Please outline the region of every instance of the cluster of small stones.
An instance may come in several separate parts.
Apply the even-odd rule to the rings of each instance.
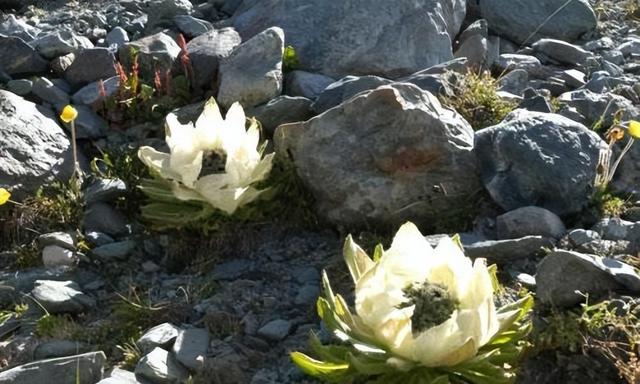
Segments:
[[[315,196],[319,216],[327,222],[326,229],[311,231],[272,224],[241,230],[226,242],[233,244],[218,263],[203,273],[175,272],[170,255],[177,240],[172,232],[151,233],[116,206],[134,191],[122,180],[92,177],[83,184],[84,210],[81,227],[38,236],[42,266],[18,271],[0,269],[0,308],[9,307],[29,294],[49,313],[99,324],[116,292],[125,292],[132,286],[146,288],[153,303],[181,303],[180,321],[160,321],[133,341],[142,357],[130,371],[114,366],[101,350],[72,340],[38,337],[33,326],[12,316],[0,325],[0,383],[76,383],[76,367],[82,384],[183,383],[193,377],[212,383],[266,384],[311,383],[289,360],[287,352],[303,349],[311,330],[328,340],[314,312],[322,270],[340,264],[341,237],[332,228],[356,231],[371,226],[389,229],[409,219],[435,234],[439,222],[454,223],[474,207],[473,228],[457,228],[467,255],[497,264],[514,283],[536,292],[539,304],[571,309],[584,299],[577,291],[598,298],[614,293],[631,302],[640,295],[640,277],[625,260],[640,253],[640,145],[634,145],[622,163],[610,187],[632,206],[622,218],[593,218],[587,215],[600,152],[608,145],[591,127],[609,128],[616,120],[640,119],[640,32],[623,1],[601,1],[596,11],[587,1],[446,0],[329,2],[325,0],[145,0],[41,2],[28,7],[21,1],[0,2],[0,60],[0,187],[10,188],[18,201],[55,179],[69,179],[73,170],[69,132],[56,117],[64,106],[72,103],[80,113],[76,125],[84,169],[89,154],[111,146],[161,145],[162,124],[148,123],[116,128],[95,111],[105,96],[115,95],[121,83],[113,64],[129,60],[129,47],[138,49],[142,77],[152,78],[157,68],[181,72],[179,33],[187,39],[194,104],[177,111],[188,121],[198,115],[203,99],[214,95],[223,109],[239,100],[249,116],[255,116],[279,152],[289,154],[303,185]],[[518,105],[501,123],[475,132],[459,113],[439,103],[438,97],[455,95],[455,79],[470,69],[499,73],[498,96]],[[282,55],[287,44],[296,49],[299,68],[286,68]],[[563,376],[567,383],[580,383],[589,377],[589,368]],[[18,257],[0,243],[0,261]],[[601,384],[619,381],[596,376]],[[524,376],[521,383],[537,382]]]

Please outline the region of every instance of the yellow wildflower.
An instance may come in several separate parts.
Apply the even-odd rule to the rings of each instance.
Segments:
[[[60,115],[60,119],[66,123],[69,123],[73,121],[77,118],[78,114],[77,110],[72,106],[70,105],[66,105],[68,106],[65,106]]]
[[[629,123],[628,129],[629,133],[632,137],[636,139],[640,139],[640,122],[633,120],[632,119]]]
[[[11,194],[8,190],[4,188],[0,188],[0,205],[4,205],[10,199],[11,195]]]

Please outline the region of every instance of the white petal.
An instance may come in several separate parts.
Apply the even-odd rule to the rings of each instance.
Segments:
[[[236,189],[236,198],[238,201],[238,207],[249,203],[260,197],[258,196],[267,190],[258,190],[253,187],[247,187],[245,188],[240,188]]]
[[[398,284],[396,279],[391,275],[378,263],[361,277],[356,284],[355,295],[355,305],[356,311],[366,325],[374,329],[378,328],[389,320],[410,317],[413,313],[413,307],[406,308],[402,310],[397,309],[399,305],[407,301],[402,290],[406,286],[402,283]]]
[[[395,317],[387,321],[374,330],[376,334],[377,339],[384,342],[385,345],[392,351],[398,355],[405,358],[412,359],[412,353],[414,344],[414,340],[412,332],[410,316],[395,316]]]
[[[201,178],[196,184],[196,188],[201,195],[214,207],[230,214],[234,213],[238,207],[251,201],[257,197],[261,191],[258,191],[253,188],[241,188],[229,187],[229,176],[226,174],[212,174]]]
[[[202,165],[203,151],[190,152],[176,151],[171,153],[170,162],[170,166],[173,171],[181,176],[181,181],[188,187],[193,187],[201,171]]]
[[[487,343],[498,331],[500,326],[493,298],[493,287],[490,274],[488,270],[484,259],[478,259],[474,262],[473,271],[465,297],[461,298],[461,308],[468,308],[477,311],[478,321],[478,328],[475,336],[481,346]]]
[[[471,259],[465,256],[463,251],[455,244],[451,238],[447,237],[441,240],[435,249],[435,253],[434,264],[430,274],[426,279],[433,283],[437,283],[445,285],[454,296],[458,299],[464,296],[473,272],[473,267]]]
[[[245,187],[252,183],[253,181],[252,177],[255,169],[260,163],[260,155],[255,151],[247,151],[241,147],[227,153],[227,157],[225,167],[225,171],[229,174],[233,184],[237,187]]]
[[[357,245],[350,234],[347,238],[343,247],[343,254],[350,273],[354,282],[357,283],[364,274],[375,266],[376,264],[358,244]]]
[[[257,151],[257,149],[260,137],[260,133],[257,124],[252,124],[247,131],[244,139],[242,145],[248,150]]]
[[[391,246],[388,250],[383,253],[380,263],[388,272],[393,278],[398,280],[398,284],[403,284],[405,287],[413,283],[420,283],[424,282],[428,275],[433,262],[434,254],[433,249],[418,229],[413,223],[405,223],[399,230],[395,236]]]
[[[206,150],[217,150],[221,145],[221,132],[224,128],[224,121],[217,104],[213,98],[211,98],[205,103],[203,111],[197,120],[195,126],[196,133],[201,149]]]
[[[179,122],[175,114],[169,114],[166,119],[166,130],[167,132],[166,141],[170,149],[170,166],[173,171],[181,176],[181,180],[187,187],[193,187],[195,181],[201,172],[203,151],[199,149],[198,139],[192,124],[184,125]]]
[[[415,340],[413,360],[422,362],[426,366],[432,367],[441,366],[452,366],[471,358],[476,354],[479,347],[478,342],[468,330],[477,328],[477,323],[478,319],[477,314],[472,311],[463,310],[461,311],[456,311],[450,319],[441,324],[427,330],[418,335]]]
[[[228,153],[232,152],[241,146],[245,136],[246,136],[246,120],[244,112],[240,104],[236,102],[232,104],[227,113],[225,120],[225,126],[222,132],[222,137],[221,135],[223,149]]]
[[[274,157],[275,157],[275,153],[272,153],[265,156],[256,166],[253,171],[251,175],[251,183],[259,182],[265,179],[271,171]]]
[[[165,139],[169,148],[173,150],[173,147],[185,147],[194,146],[194,139],[195,133],[193,125],[191,123],[185,124],[181,124],[175,114],[171,113],[166,116],[165,123],[165,131],[166,137]]]
[[[203,196],[193,189],[185,187],[184,185],[177,183],[172,183],[172,192],[176,198],[180,200],[187,201],[193,200],[200,201],[206,201]]]
[[[196,188],[201,194],[205,195],[209,193],[214,193],[220,190],[220,189],[227,188],[229,185],[230,180],[228,175],[224,173],[219,174],[212,174],[201,177],[196,183]]]
[[[166,153],[160,152],[151,147],[143,146],[138,151],[138,156],[143,163],[161,176],[166,179],[175,180],[179,181],[182,177],[170,168],[170,155]]]

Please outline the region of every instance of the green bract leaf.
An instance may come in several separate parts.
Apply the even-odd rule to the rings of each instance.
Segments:
[[[300,352],[294,352],[290,355],[292,360],[301,370],[310,375],[321,379],[333,382],[340,382],[349,369],[349,364],[340,364],[332,363],[316,360]]]
[[[152,200],[159,202],[166,202],[179,203],[180,201],[174,195],[168,182],[160,179],[145,179],[141,181],[139,188]]]

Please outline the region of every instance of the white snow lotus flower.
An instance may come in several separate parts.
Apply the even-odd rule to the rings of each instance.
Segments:
[[[382,383],[408,382],[429,383],[469,382],[476,383],[506,383],[513,379],[512,367],[520,351],[520,340],[528,332],[530,323],[521,321],[532,305],[532,298],[528,296],[512,305],[497,310],[494,303],[494,277],[483,259],[472,260],[466,257],[457,243],[449,237],[443,238],[434,249],[413,223],[407,223],[400,228],[388,250],[377,247],[373,260],[348,236],[344,249],[345,260],[355,285],[355,313],[351,312],[343,298],[333,293],[325,273],[324,279],[325,296],[318,300],[318,311],[325,324],[339,339],[350,343],[351,347],[321,345],[316,337],[312,336],[311,349],[325,361],[320,361],[298,352],[292,354],[293,361],[307,373],[326,380],[340,382],[362,376],[375,376]]]
[[[245,113],[239,103],[234,103],[227,112],[226,119],[223,118],[214,99],[210,99],[205,105],[202,113],[195,123],[181,124],[175,114],[169,114],[166,119],[166,140],[170,153],[160,152],[150,147],[140,147],[138,157],[161,178],[171,181],[173,195],[180,200],[204,202],[228,214],[233,214],[237,208],[254,200],[262,192],[251,185],[265,179],[270,172],[274,154],[263,156],[259,147],[259,128],[254,120],[247,130]],[[203,167],[203,159],[212,153],[226,156],[224,172],[201,175]]]

